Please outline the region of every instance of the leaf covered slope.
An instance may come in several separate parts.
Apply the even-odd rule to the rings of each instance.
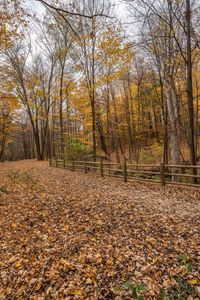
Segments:
[[[173,187],[161,188],[155,184],[133,182],[126,184],[116,179],[101,178],[92,174],[85,175],[81,173],[51,168],[44,162],[25,161],[0,165],[0,242],[1,246],[0,257],[0,299],[93,299],[133,299],[130,289],[137,293],[136,284],[145,287],[139,292],[144,299],[189,299],[198,298],[198,261],[199,217],[200,195],[198,189]],[[173,293],[176,289],[184,297],[176,298]],[[190,293],[180,287],[182,283]],[[168,294],[170,298],[164,296]]]

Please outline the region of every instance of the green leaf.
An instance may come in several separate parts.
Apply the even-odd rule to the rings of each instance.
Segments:
[[[132,296],[136,298],[137,300],[138,298],[138,296],[136,288],[134,287],[132,292]]]
[[[139,284],[137,285],[137,289],[140,291],[146,291],[146,288],[142,282],[141,284]]]
[[[165,298],[164,297],[166,296],[166,293],[164,289],[160,289],[160,298],[161,300]]]
[[[188,263],[188,272],[192,272],[192,264],[190,263]]]
[[[133,286],[130,282],[126,282],[124,285],[124,287],[125,287],[130,291],[131,291],[133,298],[134,296],[137,300],[138,295],[137,294],[136,287]]]
[[[124,287],[126,287],[128,289],[132,291],[134,287],[133,286],[130,282],[126,282],[124,285]]]
[[[181,291],[184,291],[185,290],[185,286],[183,281],[179,278],[177,278],[176,281]]]
[[[186,261],[188,258],[188,256],[186,255],[178,255],[178,259],[182,261]]]

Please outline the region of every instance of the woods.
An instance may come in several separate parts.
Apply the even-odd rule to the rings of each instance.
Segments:
[[[6,95],[10,93],[17,101],[10,131],[12,138],[5,142],[3,120],[1,124],[1,160],[7,159],[36,158],[42,160],[54,157],[61,158],[77,156],[78,148],[82,148],[82,156],[86,159],[91,156],[94,161],[100,157],[119,162],[124,161],[142,163],[160,162],[177,164],[186,163],[196,166],[199,155],[199,9],[198,2],[182,1],[141,1],[125,1],[125,12],[129,19],[128,27],[118,18],[114,3],[107,1],[95,1],[66,1],[59,1],[55,4],[50,1],[39,1],[45,13],[35,16],[26,11],[23,2],[2,2],[1,48],[2,106]],[[5,86],[4,77],[9,83]],[[20,145],[15,152],[16,144]],[[196,174],[195,167],[192,174]],[[1,113],[3,119],[4,109]]]

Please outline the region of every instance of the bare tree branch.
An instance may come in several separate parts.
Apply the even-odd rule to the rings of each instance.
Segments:
[[[101,13],[97,13],[92,15],[87,15],[77,12],[73,12],[66,9],[60,8],[52,5],[43,0],[35,0],[39,2],[40,2],[47,7],[56,11],[59,13],[63,13],[68,14],[72,16],[83,17],[85,18],[92,19],[96,17],[100,17],[113,18],[112,16],[107,15],[103,13],[103,8]]]

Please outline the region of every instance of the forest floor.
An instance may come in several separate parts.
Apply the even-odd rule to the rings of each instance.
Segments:
[[[132,182],[124,184],[121,179],[102,178],[93,174],[86,174],[48,167],[48,162],[23,161],[19,162],[0,164],[0,299],[46,300],[51,299],[109,299],[200,299],[200,287],[198,270],[200,259],[198,244],[199,240],[200,210],[200,193],[199,189],[170,186],[163,188],[156,184]]]

